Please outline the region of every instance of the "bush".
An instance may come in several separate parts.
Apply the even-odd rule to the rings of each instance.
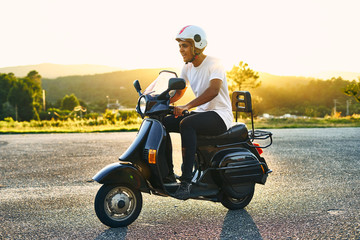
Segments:
[[[14,122],[13,118],[11,117],[7,117],[3,119],[5,120],[3,121],[10,122]]]
[[[104,118],[105,119],[111,123],[111,124],[115,124],[116,120],[117,111],[112,111],[108,109],[107,109],[103,116]]]
[[[117,114],[117,120],[124,121],[126,121],[132,119],[136,119],[138,117],[138,113],[134,110],[119,110]]]
[[[40,116],[40,120],[53,120],[51,119],[60,120],[67,120],[68,118],[72,118],[72,120],[75,116],[76,115],[71,115],[71,111],[67,110],[62,110],[55,108],[49,108],[48,111],[41,111],[39,115]]]
[[[88,119],[92,119],[96,120],[99,116],[99,113],[93,112],[95,113],[89,113],[84,116],[84,118]]]

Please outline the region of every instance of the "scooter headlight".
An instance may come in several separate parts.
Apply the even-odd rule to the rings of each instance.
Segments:
[[[145,96],[142,96],[139,101],[139,107],[141,114],[144,114],[146,110],[146,100]]]

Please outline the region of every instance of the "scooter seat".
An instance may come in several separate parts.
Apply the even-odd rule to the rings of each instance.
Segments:
[[[222,144],[239,142],[243,142],[247,140],[248,138],[248,131],[246,125],[242,123],[240,123],[233,126],[225,132],[223,134],[215,136],[201,135],[197,135],[198,146],[204,145],[215,144]]]

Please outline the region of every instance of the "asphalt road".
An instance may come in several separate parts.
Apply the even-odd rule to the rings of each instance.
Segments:
[[[253,200],[244,210],[229,211],[219,203],[195,200],[182,201],[166,197],[161,197],[143,194],[143,209],[138,219],[131,225],[126,228],[111,229],[102,224],[96,217],[93,207],[94,197],[100,185],[89,181],[96,172],[106,165],[117,161],[118,156],[129,146],[136,133],[53,134],[0,135],[0,239],[360,239],[360,128],[327,128],[322,129],[288,129],[272,130],[274,134],[274,144],[269,148],[265,149],[263,154],[273,172],[265,185],[257,185]],[[175,162],[179,174],[180,154],[177,150]],[[179,137],[173,134],[174,142],[179,150]]]

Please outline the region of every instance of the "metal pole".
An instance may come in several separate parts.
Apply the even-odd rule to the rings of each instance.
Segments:
[[[15,107],[16,117],[16,121],[18,121],[18,108],[16,103]]]
[[[351,105],[351,100],[347,100],[346,103],[347,110],[346,111],[346,116],[349,116],[350,115],[349,111],[350,103]]]
[[[46,111],[46,100],[45,91],[43,88],[43,110]]]

